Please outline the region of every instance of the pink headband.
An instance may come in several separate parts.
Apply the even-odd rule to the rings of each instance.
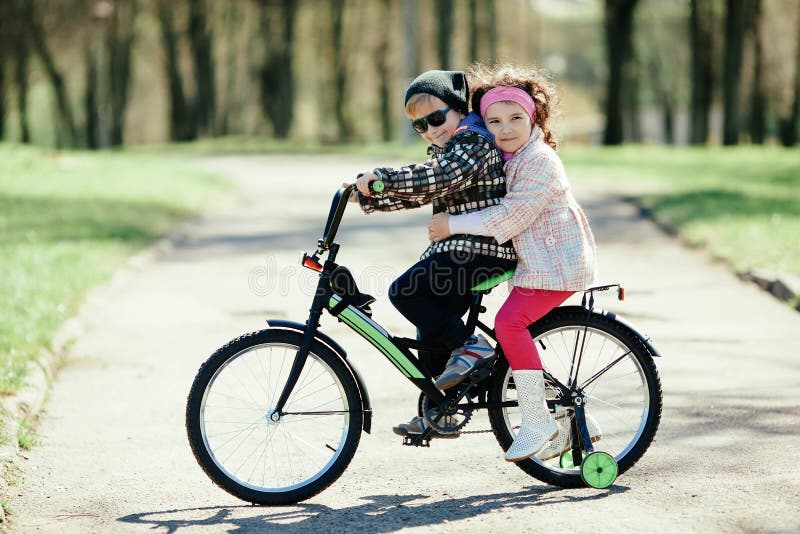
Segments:
[[[505,86],[497,86],[486,92],[481,99],[480,104],[480,116],[485,119],[485,113],[489,106],[497,102],[510,101],[519,104],[527,113],[530,117],[533,123],[536,115],[535,104],[531,96],[523,90],[515,87]]]

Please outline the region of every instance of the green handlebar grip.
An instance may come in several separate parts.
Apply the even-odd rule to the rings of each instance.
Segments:
[[[383,192],[385,188],[385,186],[384,182],[380,180],[376,180],[376,181],[371,182],[371,188],[374,192],[379,193]]]

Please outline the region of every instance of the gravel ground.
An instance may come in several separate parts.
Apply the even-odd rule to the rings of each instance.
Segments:
[[[372,435],[364,435],[353,462],[341,478],[325,492],[300,505],[277,508],[250,507],[214,486],[197,465],[186,441],[183,418],[186,395],[197,368],[218,346],[242,333],[263,328],[266,317],[306,320],[312,275],[296,266],[299,250],[314,248],[336,186],[378,162],[341,158],[209,157],[208,165],[232,175],[240,190],[186,229],[172,252],[154,262],[126,269],[110,285],[92,294],[81,314],[85,329],[53,386],[39,430],[40,445],[25,453],[9,505],[12,532],[151,532],[286,531],[496,531],[500,529],[566,531],[800,531],[800,491],[794,452],[798,444],[800,364],[796,332],[800,331],[800,315],[710,261],[704,252],[685,250],[611,195],[578,181],[573,188],[589,215],[600,246],[600,281],[623,282],[628,292],[625,303],[603,296],[598,304],[621,314],[650,336],[663,356],[657,360],[664,388],[664,409],[660,431],[647,455],[608,490],[565,490],[544,485],[505,461],[491,433],[432,443],[429,449],[403,447],[389,428],[414,414],[417,391],[382,357],[348,329],[327,316],[321,328],[340,342],[365,377],[375,410]],[[415,260],[425,245],[428,209],[366,217],[355,208],[345,216],[338,240],[343,246],[338,259],[359,274],[363,291],[384,296],[391,280]],[[412,330],[383,297],[373,307],[377,320],[395,334],[412,336]],[[503,290],[487,299],[490,314],[502,303]],[[488,429],[486,418],[476,415],[468,429]]]

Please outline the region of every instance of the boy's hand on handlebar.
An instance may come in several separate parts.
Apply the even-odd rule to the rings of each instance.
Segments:
[[[439,242],[451,236],[449,225],[449,214],[445,213],[436,213],[431,219],[428,226],[429,236],[430,239],[435,242]]]
[[[371,172],[366,172],[359,175],[356,182],[356,185],[360,193],[365,196],[368,197],[372,196],[372,193],[369,189],[369,183],[378,180],[378,176]]]

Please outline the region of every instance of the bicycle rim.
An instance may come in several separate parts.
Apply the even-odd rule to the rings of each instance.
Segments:
[[[283,410],[286,414],[276,422],[269,418],[285,383],[298,349],[294,344],[257,344],[239,352],[221,364],[210,380],[203,394],[200,409],[200,427],[204,445],[214,463],[230,479],[240,485],[259,492],[283,493],[308,486],[325,474],[337,460],[344,449],[350,421],[347,397],[343,386],[333,369],[318,355],[310,353],[299,380]]]
[[[546,331],[535,339],[544,368],[563,384],[567,384],[576,344],[580,353],[580,343],[584,344],[583,355],[577,381],[581,386],[611,363],[617,361],[585,388],[584,395],[587,424],[595,450],[606,452],[622,463],[644,434],[651,410],[649,385],[644,368],[634,352],[621,340],[609,332],[590,327],[584,331],[584,326],[568,325]],[[558,447],[547,447],[530,460],[553,472],[579,476],[580,468],[570,465],[561,468],[560,457],[571,445],[571,422],[574,417],[574,408],[558,405],[555,414],[562,437]],[[503,409],[504,424],[514,437],[521,420],[518,407]],[[506,374],[502,388],[503,400],[517,400],[510,369]],[[552,389],[548,388],[550,397],[558,397]]]

